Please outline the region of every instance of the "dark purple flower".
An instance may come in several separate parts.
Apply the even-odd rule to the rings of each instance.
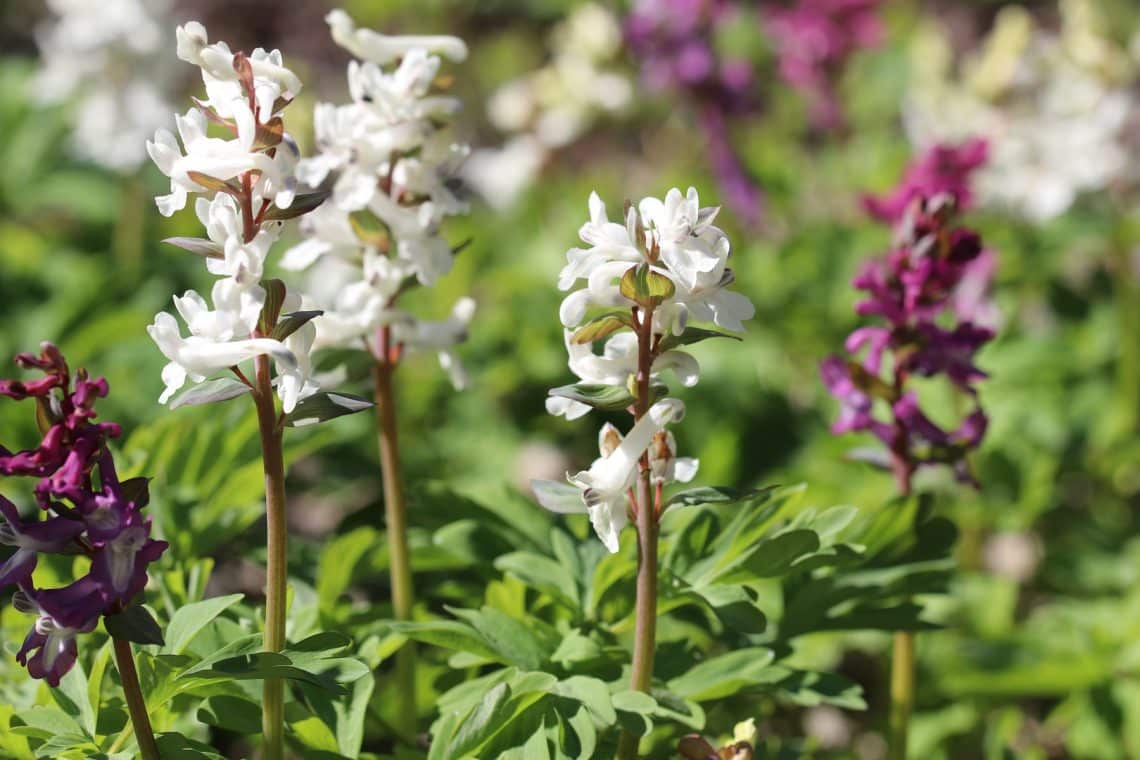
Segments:
[[[4,519],[0,526],[0,545],[15,547],[16,551],[0,566],[0,586],[22,583],[29,580],[36,565],[39,553],[74,553],[79,550],[75,541],[84,531],[84,523],[65,517],[54,517],[46,520],[25,522],[21,518],[15,504],[0,495],[0,515]]]
[[[985,164],[988,156],[988,142],[982,138],[973,138],[956,145],[936,145],[929,149],[906,169],[903,179],[895,189],[885,196],[877,197],[868,195],[863,198],[863,206],[875,219],[893,224],[899,222],[915,199],[943,194],[951,194],[959,208],[964,210],[972,207],[973,197],[971,189],[972,172]]]
[[[168,544],[150,538],[151,523],[141,512],[148,502],[145,478],[120,483],[106,441],[121,434],[118,424],[95,421],[95,403],[109,393],[105,379],[90,379],[82,369],[72,377],[61,354],[55,347],[45,343],[39,358],[24,353],[16,358],[21,367],[43,370],[46,378],[36,381],[0,380],[0,395],[17,400],[35,398],[38,423],[45,429],[38,447],[14,453],[0,446],[0,475],[37,477],[33,490],[37,501],[48,516],[39,520],[23,520],[12,503],[0,495],[0,545],[15,546],[15,552],[0,567],[0,585],[17,584],[16,606],[39,616],[17,656],[33,677],[43,678],[53,685],[73,666],[77,654],[76,635],[93,629],[101,616],[121,612],[146,585],[148,564],[158,559]],[[69,585],[53,589],[33,589],[30,578],[41,553],[83,554],[90,558],[90,571]]]
[[[969,413],[958,429],[947,433],[924,413],[910,383],[912,376],[944,376],[959,390],[976,401],[975,384],[987,376],[974,361],[978,351],[995,336],[993,328],[970,320],[979,311],[977,294],[965,299],[960,293],[965,283],[976,291],[986,289],[969,277],[987,276],[993,269],[992,256],[986,253],[977,232],[950,224],[957,205],[953,191],[943,188],[936,196],[907,195],[905,211],[899,219],[893,247],[884,257],[864,264],[852,284],[867,295],[855,306],[858,315],[879,318],[882,323],[858,328],[846,339],[845,350],[852,356],[862,355],[861,363],[830,356],[821,367],[825,385],[842,407],[832,432],[870,431],[887,447],[890,464],[902,492],[909,493],[912,475],[920,465],[950,464],[959,479],[975,484],[966,460],[968,453],[979,445],[986,428],[986,418],[979,406]],[[898,197],[911,193],[914,176],[908,176]],[[880,413],[876,416],[875,399],[881,399]]]
[[[32,677],[45,680],[53,687],[58,687],[60,680],[75,664],[78,652],[76,635],[92,631],[99,620],[97,615],[73,627],[61,622],[60,617],[67,617],[66,610],[56,605],[68,602],[65,598],[43,599],[44,592],[38,591],[25,583],[13,598],[13,604],[20,611],[37,615],[37,619],[16,656],[17,661],[26,667]]]
[[[727,123],[729,115],[756,112],[760,105],[752,61],[738,55],[726,57],[717,48],[717,40],[723,30],[741,22],[742,4],[727,0],[636,0],[625,22],[625,37],[641,68],[642,79],[651,89],[676,93],[690,100],[694,106],[698,124],[705,137],[710,164],[729,205],[750,224],[756,225],[762,216],[763,196],[757,184],[750,176],[733,146]]]

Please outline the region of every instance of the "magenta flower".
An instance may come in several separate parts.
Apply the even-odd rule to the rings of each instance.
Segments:
[[[892,224],[898,223],[914,200],[920,197],[930,197],[944,193],[953,196],[959,209],[966,210],[972,207],[973,195],[970,186],[973,172],[985,164],[988,157],[988,142],[982,138],[973,138],[956,145],[941,144],[933,146],[907,167],[902,182],[889,194],[879,197],[867,195],[863,199],[863,206],[875,219]]]
[[[0,380],[0,395],[17,400],[33,398],[44,437],[35,448],[13,453],[0,446],[0,475],[37,477],[32,493],[46,516],[42,519],[22,519],[14,504],[0,495],[0,545],[15,547],[15,552],[0,565],[0,586],[16,584],[21,588],[13,599],[18,607],[39,616],[16,657],[32,676],[56,685],[75,663],[77,652],[76,635],[93,630],[101,617],[122,612],[146,585],[148,564],[158,559],[168,544],[150,537],[151,523],[141,512],[148,502],[145,481],[120,482],[106,441],[122,433],[118,424],[95,422],[95,403],[109,393],[105,379],[90,380],[82,369],[73,378],[62,355],[52,344],[44,344],[39,358],[23,353],[15,359],[21,367],[41,370],[46,376],[36,381]],[[63,588],[35,590],[30,580],[40,554],[83,554],[90,558],[89,572]]]
[[[992,259],[983,257],[983,245],[979,234],[951,223],[955,210],[955,195],[944,192],[927,197],[914,189],[915,176],[911,172],[891,197],[909,197],[907,208],[898,221],[894,246],[883,258],[866,263],[852,283],[868,296],[856,305],[858,315],[878,318],[879,323],[858,328],[849,335],[844,346],[851,359],[831,355],[820,364],[823,383],[840,403],[840,416],[832,427],[833,433],[870,432],[885,445],[901,492],[909,493],[914,472],[923,465],[950,465],[959,479],[977,485],[968,467],[967,455],[981,443],[988,420],[976,400],[976,383],[986,377],[975,361],[976,353],[995,336],[992,327],[973,322],[970,317],[981,312],[977,305],[977,277],[979,259],[992,273]],[[944,376],[976,405],[955,431],[943,430],[922,411],[910,380],[914,377]],[[967,299],[960,293],[966,285],[974,291]]]
[[[631,50],[640,63],[643,80],[650,89],[682,94],[693,102],[697,121],[707,143],[710,164],[729,206],[750,224],[758,224],[762,214],[763,194],[744,166],[732,144],[728,126],[730,115],[759,111],[760,102],[753,65],[750,60],[721,55],[715,43],[719,33],[741,22],[743,5],[727,0],[636,0],[625,23],[625,36]]]
[[[775,5],[766,10],[764,16],[778,53],[780,76],[790,85],[808,96],[813,121],[819,128],[831,130],[844,126],[844,115],[835,90],[837,79],[852,54],[861,49],[876,47],[881,41],[884,30],[876,12],[881,0],[796,0],[789,7]]]

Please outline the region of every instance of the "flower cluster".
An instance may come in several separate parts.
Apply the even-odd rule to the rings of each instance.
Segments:
[[[787,7],[775,5],[767,10],[765,15],[771,37],[775,41],[778,53],[780,74],[788,84],[804,93],[809,98],[813,122],[823,129],[836,129],[844,123],[843,111],[835,91],[836,81],[851,55],[861,49],[876,47],[885,33],[876,9],[882,0],[798,0]]]
[[[199,67],[208,97],[176,119],[180,141],[168,130],[160,129],[146,146],[157,167],[170,178],[170,193],[155,199],[161,214],[169,216],[186,206],[190,194],[196,194],[194,209],[209,238],[176,238],[169,241],[205,257],[208,272],[219,277],[211,291],[211,304],[194,290],[173,299],[191,334],[184,337],[175,317],[161,312],[147,331],[169,361],[162,374],[166,389],[159,400],[164,404],[189,380],[195,383],[260,355],[272,356],[278,370],[275,382],[286,412],[318,388],[311,378],[309,355],[316,327],[307,321],[288,332],[271,330],[282,310],[292,313],[301,307],[300,295],[290,292],[270,300],[262,279],[266,256],[281,232],[281,220],[304,213],[312,205],[308,196],[294,204],[297,184],[295,172],[300,153],[279,115],[302,87],[296,75],[284,66],[280,52],[257,49],[250,55],[232,52],[224,42],[209,44],[203,25],[193,22],[177,29],[177,57]],[[229,138],[208,135],[208,124],[216,124]],[[263,313],[271,300],[273,314]]]
[[[20,354],[15,359],[21,367],[43,371],[44,377],[35,381],[0,380],[0,396],[18,400],[33,399],[44,438],[36,448],[13,453],[0,445],[0,475],[38,478],[33,495],[46,518],[25,520],[12,502],[0,495],[0,544],[16,549],[0,566],[0,586],[18,585],[13,604],[19,609],[39,616],[16,656],[33,677],[45,679],[55,687],[77,660],[76,635],[93,630],[101,616],[120,613],[147,584],[147,566],[161,555],[168,544],[150,538],[151,524],[141,513],[148,499],[146,478],[120,482],[106,441],[122,432],[116,423],[94,422],[96,401],[109,393],[105,379],[91,380],[82,369],[73,376],[58,348],[45,342],[40,355]],[[40,554],[84,554],[91,560],[88,574],[63,588],[37,589],[31,579]]]
[[[694,102],[698,122],[707,142],[710,160],[723,192],[734,210],[753,225],[759,221],[763,202],[761,191],[749,175],[732,145],[728,125],[729,115],[757,111],[760,105],[750,51],[723,50],[715,43],[726,36],[725,32],[748,22],[745,5],[725,0],[636,0],[625,23],[626,40],[639,62],[644,82],[652,89],[679,92]]]
[[[455,175],[469,148],[454,142],[444,127],[462,104],[439,91],[441,56],[457,61],[466,58],[466,47],[460,39],[444,36],[391,37],[356,27],[345,12],[335,9],[327,17],[334,41],[362,60],[348,64],[348,83],[352,101],[343,105],[319,103],[313,115],[319,154],[300,163],[297,176],[313,187],[331,183],[331,198],[301,222],[305,240],[287,252],[281,265],[293,270],[311,269],[310,301],[325,312],[317,327],[316,347],[369,348],[378,359],[391,362],[404,350],[435,350],[457,388],[466,384],[465,372],[451,348],[465,338],[475,302],[461,298],[449,319],[438,322],[421,321],[396,307],[397,298],[415,284],[430,286],[450,271],[456,251],[440,233],[444,218],[467,211],[467,205],[455,192]]]
[[[930,28],[916,36],[912,85],[903,110],[910,141],[922,150],[938,142],[957,141],[971,135],[982,135],[990,145],[988,165],[977,176],[979,203],[1009,209],[1032,221],[1045,221],[1064,213],[1081,193],[1100,190],[1122,181],[1134,181],[1135,170],[1126,136],[1136,105],[1134,90],[1136,67],[1107,31],[1093,0],[1060,0],[1062,25],[1059,34],[1036,24],[1028,10],[1012,5],[997,14],[994,28],[978,49],[955,61],[955,47],[940,29]]]
[[[627,504],[634,504],[630,490],[643,459],[659,498],[665,484],[690,481],[697,471],[697,460],[677,457],[675,439],[664,427],[682,418],[685,406],[676,398],[655,399],[667,392],[659,376],[669,369],[686,388],[699,380],[699,366],[694,356],[677,348],[721,333],[710,327],[739,332],[755,310],[746,297],[727,289],[735,279],[727,264],[731,247],[725,234],[713,224],[719,208],[701,208],[695,188],[685,195],[673,188],[664,199],[645,198],[636,206],[627,203],[624,223],[610,222],[602,200],[594,193],[589,200],[590,220],[579,231],[588,248],[570,250],[558,286],[570,291],[580,280],[587,284],[564,298],[560,311],[571,369],[582,382],[553,390],[547,401],[547,411],[573,420],[595,408],[614,409],[647,407],[625,437],[608,422],[599,433],[600,458],[587,470],[569,477],[569,485],[537,480],[533,485],[540,502],[550,510],[588,512],[597,533],[610,551],[617,551],[619,530],[628,522]],[[594,353],[593,343],[605,340],[602,355]],[[690,323],[700,321],[710,326],[702,329]]]
[[[845,349],[859,360],[830,356],[820,365],[824,383],[841,404],[840,416],[831,429],[835,434],[868,430],[888,448],[890,465],[903,493],[909,492],[911,479],[918,467],[933,464],[951,464],[960,480],[974,482],[965,456],[980,444],[988,419],[976,401],[975,384],[986,376],[975,364],[975,353],[995,335],[993,329],[979,322],[988,310],[982,299],[962,298],[959,292],[966,286],[984,251],[978,233],[952,224],[957,203],[954,195],[944,192],[914,197],[896,229],[896,241],[887,256],[867,263],[852,284],[868,296],[856,306],[860,316],[876,316],[886,324],[858,328],[847,338]],[[942,376],[968,398],[974,400],[974,407],[954,431],[941,428],[922,411],[910,379],[914,377]],[[889,413],[884,416],[876,413],[876,401],[885,404]]]
[[[48,0],[47,6],[54,16],[37,30],[37,40],[44,65],[32,82],[33,96],[41,103],[76,102],[72,140],[76,155],[115,171],[132,172],[147,158],[143,147],[146,137],[168,118],[170,108],[165,97],[176,79],[159,55],[168,46],[167,18],[170,13],[170,0],[108,0],[96,3],[79,0]]]
[[[541,68],[505,83],[492,93],[487,102],[487,116],[495,127],[511,136],[502,148],[477,150],[463,169],[464,178],[492,205],[499,208],[509,207],[536,176],[551,153],[570,144],[582,136],[601,115],[620,113],[632,100],[632,83],[614,67],[621,52],[621,27],[613,13],[598,3],[588,2],[574,8],[567,17],[552,29],[549,40],[550,60]]]

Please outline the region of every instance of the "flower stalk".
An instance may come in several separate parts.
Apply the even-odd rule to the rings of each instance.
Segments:
[[[117,637],[112,637],[113,650],[134,734],[143,760],[160,760],[160,756],[141,688],[130,642]]]
[[[660,498],[654,499],[648,449],[639,457],[635,504],[637,508],[635,513],[638,547],[638,571],[636,581],[635,626],[631,674],[631,689],[648,693],[651,685],[655,655],[658,583],[658,525]],[[639,422],[649,410],[650,376],[655,351],[652,331],[653,309],[646,309],[638,322],[638,308],[634,306],[633,315],[637,328],[638,348],[638,367],[636,377],[637,396],[634,406],[634,417]],[[639,736],[625,730],[620,740],[618,756],[619,760],[632,760],[638,757]]]
[[[379,453],[383,487],[388,546],[391,593],[394,617],[399,620],[411,620],[414,596],[412,574],[407,535],[407,509],[401,476],[397,421],[393,380],[398,360],[393,354],[391,343],[391,329],[387,326],[378,330],[378,350],[373,370]],[[395,667],[396,687],[400,696],[396,723],[398,730],[408,736],[414,735],[417,721],[416,692],[416,652],[414,643],[410,639],[396,654]]]
[[[287,562],[287,530],[285,510],[285,479],[283,455],[283,437],[270,380],[270,358],[264,355],[256,358],[256,375],[254,393],[261,442],[266,496],[266,548],[267,552],[264,650],[277,653],[284,649],[286,629]],[[284,682],[279,679],[266,679],[263,691],[263,721],[264,757],[268,760],[278,760],[283,756],[284,738]]]

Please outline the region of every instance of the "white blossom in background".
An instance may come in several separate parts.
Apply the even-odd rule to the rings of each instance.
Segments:
[[[601,115],[620,113],[631,102],[633,89],[630,80],[616,68],[623,44],[620,23],[611,11],[599,4],[590,2],[576,7],[565,20],[554,27],[549,38],[550,60],[544,67],[500,86],[488,99],[487,114],[491,124],[509,136],[503,147],[479,149],[464,169],[464,177],[488,203],[497,208],[509,207],[524,189],[532,183],[551,152],[571,144],[585,133]]]
[[[453,346],[465,340],[475,305],[470,297],[458,300],[450,317],[440,321],[421,320],[397,306],[397,299],[410,285],[432,286],[452,268],[455,251],[440,231],[446,218],[467,212],[467,202],[456,194],[457,174],[469,147],[454,140],[446,124],[460,111],[461,101],[441,91],[439,75],[444,58],[462,62],[468,51],[461,39],[443,36],[392,37],[356,27],[345,11],[333,10],[326,18],[334,41],[359,58],[348,65],[348,85],[351,101],[342,105],[319,103],[313,112],[318,154],[299,163],[296,174],[310,187],[329,186],[332,198],[302,220],[303,241],[286,252],[282,265],[288,269],[310,271],[307,305],[325,311],[317,325],[316,348],[341,347],[367,349],[386,362],[385,350],[434,352],[457,389],[468,382]],[[383,329],[392,346],[378,346],[378,335]]]
[[[560,307],[569,367],[581,382],[552,390],[546,404],[549,413],[575,420],[596,407],[612,409],[632,408],[643,348],[651,394],[664,393],[665,371],[686,388],[698,383],[701,369],[695,357],[678,347],[743,329],[743,323],[755,314],[749,299],[727,288],[735,281],[728,263],[731,246],[725,233],[713,224],[719,208],[701,207],[695,188],[684,194],[674,187],[661,199],[649,197],[627,207],[622,221],[610,221],[605,205],[595,192],[588,201],[590,217],[578,234],[587,247],[570,249],[557,285],[568,294]],[[588,512],[596,533],[611,552],[617,552],[620,530],[628,523],[639,459],[646,453],[650,484],[659,490],[672,483],[692,481],[700,465],[694,458],[678,457],[675,437],[665,426],[683,418],[684,405],[672,397],[655,401],[625,436],[609,422],[599,432],[600,457],[585,471],[567,476],[567,483],[539,480],[531,482],[540,504],[554,512]],[[634,282],[644,276],[651,296],[639,295]],[[650,307],[634,297],[650,297],[653,318],[642,317]],[[602,343],[601,353],[595,352],[594,343]]]
[[[989,160],[975,175],[979,203],[1011,210],[1033,221],[1044,221],[1064,213],[1081,193],[1098,191],[1124,178],[1135,180],[1136,167],[1123,136],[1137,103],[1132,89],[1136,65],[1103,33],[1093,0],[1061,0],[1062,28],[1057,34],[1038,27],[1027,10],[1013,5],[1002,10],[982,47],[956,64],[950,42],[938,29],[928,29],[918,36],[914,52],[914,78],[904,106],[905,123],[911,140],[920,150],[940,142],[954,142],[973,136],[986,138],[990,147]]]
[[[42,66],[32,81],[32,97],[41,104],[73,103],[71,143],[77,156],[118,172],[134,172],[146,160],[144,141],[158,126],[167,123],[172,107],[166,99],[176,83],[175,73],[165,57],[172,44],[171,0],[47,0],[46,4],[51,16],[35,29]]]
[[[294,173],[299,156],[295,142],[284,129],[280,113],[302,87],[296,75],[284,66],[280,52],[257,49],[247,57],[237,55],[223,42],[210,43],[204,26],[194,21],[176,29],[177,57],[200,68],[207,97],[183,115],[175,117],[178,136],[161,127],[145,147],[158,168],[170,178],[171,193],[155,198],[159,211],[166,217],[185,207],[194,194],[194,209],[207,237],[170,241],[205,256],[206,269],[216,277],[209,300],[192,290],[173,301],[189,333],[185,336],[175,316],[161,311],[147,331],[169,361],[161,374],[166,387],[159,401],[167,404],[187,382],[199,383],[261,355],[271,356],[277,369],[273,382],[286,413],[293,411],[300,400],[318,391],[309,357],[317,334],[313,320],[278,338],[260,333],[258,324],[269,296],[262,280],[266,260],[282,229],[280,219],[291,214],[297,183]],[[302,295],[288,289],[280,295],[280,313],[286,315],[302,309]],[[206,134],[210,121],[219,125],[217,137]]]

